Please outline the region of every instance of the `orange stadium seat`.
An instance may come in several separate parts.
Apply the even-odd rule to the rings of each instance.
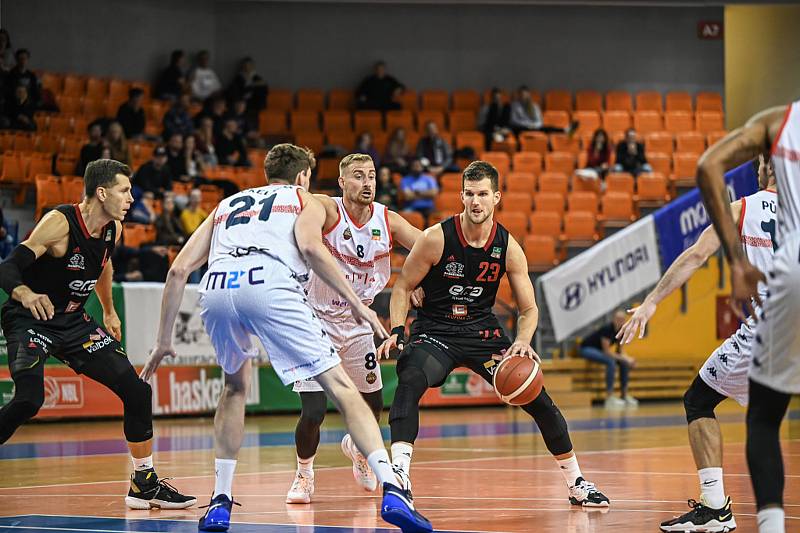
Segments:
[[[673,134],[666,132],[653,132],[645,135],[645,152],[649,157],[649,154],[656,152],[664,153],[670,155],[674,152],[674,143]]]
[[[555,192],[566,196],[568,188],[568,174],[556,171],[546,171],[539,176],[539,191],[544,192]]]
[[[626,91],[608,91],[605,96],[605,111],[624,111],[629,113],[633,113],[633,108],[631,94]]]
[[[696,114],[696,130],[704,134],[725,129],[724,116],[722,112],[712,111],[698,111]]]
[[[373,132],[383,131],[383,119],[381,113],[378,111],[362,110],[354,112],[354,131],[358,134],[365,132],[375,133]]]
[[[85,97],[93,99],[104,99],[108,97],[109,89],[109,80],[104,78],[88,77],[87,80]]]
[[[542,156],[537,152],[515,152],[512,157],[512,168],[517,172],[528,172],[537,175],[542,171]]]
[[[546,134],[539,132],[529,131],[531,132],[522,132],[519,136],[520,147],[522,151],[526,151],[537,152],[543,156],[548,152],[548,138]]]
[[[481,102],[480,94],[474,90],[455,90],[452,94],[452,110],[458,110],[471,111],[476,114],[480,108]]]
[[[616,133],[624,133],[624,131],[631,127],[631,119],[630,115],[627,111],[613,110],[605,111],[602,116],[603,127],[611,137]]]
[[[88,96],[83,99],[83,106],[82,115],[90,121],[106,116],[107,101],[103,98],[98,99]]]
[[[339,159],[331,159],[325,158],[318,160],[316,170],[318,180],[336,180],[339,176]]]
[[[525,252],[529,272],[543,272],[548,270],[559,263],[556,254],[556,239],[551,236],[543,235],[526,235],[522,244]]]
[[[620,192],[624,192],[630,195],[633,195],[635,186],[634,177],[630,174],[626,172],[610,172],[606,177],[606,191]]]
[[[693,111],[692,98],[688,92],[678,91],[666,93],[666,111],[680,111],[691,112]]]
[[[676,134],[676,151],[701,154],[706,150],[706,141],[705,137],[702,133],[694,131],[682,132]]]
[[[34,177],[38,174],[52,174],[52,158],[50,154],[37,153],[30,157],[25,173],[25,182],[33,183]]]
[[[532,201],[531,193],[519,192],[507,192],[501,197],[500,207],[502,211],[518,211],[527,214],[531,211]]]
[[[286,114],[285,110],[264,109],[259,114],[259,133],[263,135],[283,135],[288,132]]]
[[[638,133],[642,135],[655,132],[659,132],[663,130],[663,123],[661,113],[657,111],[642,110],[642,111],[637,110],[634,114],[634,126]]]
[[[545,160],[544,169],[548,172],[560,172],[570,176],[575,169],[576,158],[572,153],[566,152],[550,152],[545,155]]]
[[[573,154],[575,157],[582,152],[581,145],[581,139],[577,136],[570,136],[564,133],[553,133],[549,135],[550,142],[553,152],[567,152]]]
[[[668,182],[664,175],[660,173],[642,173],[637,178],[637,201],[640,206],[644,205],[659,206],[669,201],[670,197],[668,190]]]
[[[401,108],[412,111],[416,111],[419,107],[419,101],[417,92],[415,90],[406,88],[399,97],[397,101],[401,104]]]
[[[270,89],[267,96],[267,108],[273,110],[279,110],[287,112],[293,109],[294,96],[291,90],[285,89]]]
[[[462,177],[460,173],[444,173],[440,178],[440,186],[442,192],[456,192],[461,191],[462,185]]]
[[[592,192],[576,191],[578,192],[571,192],[567,197],[567,211],[581,211],[590,212],[596,215],[598,212],[598,195]]]
[[[635,216],[633,198],[631,194],[624,192],[607,191],[601,198],[601,215],[605,225],[625,225],[635,220]]]
[[[520,244],[528,232],[528,220],[529,212],[517,211],[507,209],[503,209],[497,216],[497,222],[503,225]]]
[[[334,146],[337,146],[347,151],[351,150],[355,146],[356,138],[355,132],[351,131],[346,131],[333,131],[326,133],[327,144]]]
[[[349,111],[339,110],[328,110],[322,113],[323,130],[327,133],[345,131],[352,131],[351,113]]]
[[[571,92],[563,90],[553,90],[545,92],[545,103],[544,107],[546,111],[563,111],[568,113],[572,111],[573,107],[572,102],[572,96]]]
[[[78,156],[64,153],[59,153],[56,158],[55,170],[58,175],[69,175],[75,172],[78,161]]]
[[[41,84],[43,89],[49,90],[56,96],[61,94],[63,89],[63,75],[57,73],[49,72],[43,72],[41,78]]]
[[[130,222],[123,224],[123,237],[125,245],[130,247],[137,248],[155,240],[155,229],[146,224],[129,223]]]
[[[710,132],[706,135],[707,140],[707,144],[709,147],[725,137],[727,134],[727,132],[723,130]]]
[[[65,203],[79,203],[83,198],[85,190],[83,177],[78,176],[66,176],[61,178],[62,201]]]
[[[536,188],[536,175],[527,171],[518,171],[514,171],[509,173],[506,179],[506,190],[510,192],[522,192],[533,193]]]
[[[129,91],[132,85],[129,81],[113,78],[109,80],[108,91],[108,98],[112,100],[123,101],[127,100],[129,95]]]
[[[86,92],[86,78],[82,76],[74,74],[68,74],[64,76],[64,85],[61,94],[66,96],[83,97]]]
[[[60,112],[66,115],[74,115],[82,113],[83,106],[82,97],[60,95],[55,98]]]
[[[448,120],[450,131],[455,134],[461,131],[474,131],[477,126],[477,121],[475,112],[471,110],[453,110],[448,113]]]
[[[447,216],[463,211],[464,207],[460,196],[460,192],[442,192],[435,197],[435,204],[436,210]]]
[[[354,108],[354,92],[350,89],[331,89],[328,94],[328,105],[327,109],[332,110],[340,110],[349,111]]]
[[[297,100],[297,110],[304,110],[322,112],[325,108],[325,95],[323,91],[319,89],[299,89],[296,94]]]
[[[401,211],[399,214],[414,227],[421,230],[425,228],[425,221],[423,216],[421,213],[414,211]]]
[[[31,152],[35,150],[35,143],[36,139],[32,133],[22,132],[16,132],[13,137],[12,150],[21,152],[22,151]]]
[[[61,137],[48,134],[37,135],[36,147],[37,151],[53,154],[61,151],[64,147],[63,137]]]
[[[664,115],[665,123],[665,130],[673,134],[685,131],[694,131],[694,125],[693,116],[691,113],[684,111],[669,111]]]
[[[671,173],[671,164],[672,158],[670,154],[654,152],[655,153],[646,153],[647,161],[652,167],[654,172],[658,172],[668,177]]]
[[[435,110],[423,110],[416,112],[417,124],[417,128],[420,133],[425,132],[425,129],[428,122],[434,122],[440,131],[445,130],[445,115],[443,111]]]
[[[554,211],[541,210],[537,209],[529,215],[529,234],[538,235],[546,235],[556,238],[560,237],[562,230],[562,217],[561,213]]]
[[[461,132],[455,132],[455,145],[457,149],[460,149],[468,147],[472,148],[476,156],[484,151],[485,147],[485,137],[483,133],[476,131],[463,131]]]
[[[707,111],[714,111],[722,113],[723,111],[723,106],[722,97],[719,93],[709,92],[699,92],[696,96],[696,112]]]
[[[700,154],[694,153],[688,153],[676,152],[673,156],[673,161],[674,169],[673,176],[676,181],[681,180],[694,181],[696,176],[697,162]]]
[[[600,239],[597,230],[597,221],[596,216],[589,212],[575,211],[571,211],[564,214],[564,232],[563,237],[568,246],[587,246]]]
[[[319,115],[318,111],[312,110],[294,110],[290,112],[290,122],[291,132],[295,134],[308,131],[320,131],[319,119]]]
[[[304,131],[295,133],[294,143],[299,146],[303,146],[309,148],[317,155],[322,149],[324,145],[324,137],[322,132],[318,131]],[[256,166],[260,167],[263,163],[263,156],[260,163]]]
[[[601,116],[600,111],[588,110],[578,110],[573,113],[573,120],[578,122],[577,134],[588,134],[590,135],[601,126]]]
[[[508,154],[504,152],[489,151],[489,152],[481,152],[479,159],[487,162],[493,165],[497,169],[499,174],[503,176],[507,174],[510,170],[510,158]]]
[[[568,111],[558,110],[548,110],[543,112],[543,125],[560,128],[565,128],[569,126],[570,120]]]
[[[599,92],[592,90],[585,90],[581,91],[578,91],[575,96],[575,111],[586,111],[601,112],[603,108],[602,105],[602,96]]]
[[[23,156],[20,152],[8,151],[3,154],[2,161],[2,172],[0,172],[0,182],[5,182],[20,183],[24,181],[26,176],[30,158]]]
[[[542,211],[553,212],[562,215],[565,210],[565,205],[564,194],[557,192],[540,192],[534,195],[534,203],[536,211]]]
[[[449,109],[449,95],[447,91],[443,90],[425,90],[421,92],[421,109],[424,110],[439,111],[443,113]]]
[[[414,128],[414,117],[412,112],[407,110],[394,110],[386,112],[386,130],[391,132],[398,128],[403,128],[408,131],[413,130]]]
[[[663,102],[661,93],[656,91],[643,91],[636,94],[635,100],[636,102],[636,111],[655,111],[659,113],[663,112]]]
[[[62,191],[58,177],[46,174],[35,175],[36,202],[35,215],[35,220],[37,221],[41,218],[44,208],[53,207],[64,202]]]

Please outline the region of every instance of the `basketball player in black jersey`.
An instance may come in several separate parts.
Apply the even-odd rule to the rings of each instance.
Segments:
[[[20,425],[36,415],[44,400],[44,363],[51,354],[76,371],[110,388],[122,401],[124,406],[124,431],[135,467],[126,504],[133,509],[165,508],[180,509],[194,505],[196,498],[181,494],[155,474],[152,462],[152,403],[150,386],[139,378],[118,340],[121,336],[120,322],[114,309],[112,298],[112,265],[110,259],[121,233],[121,222],[132,202],[129,167],[119,162],[105,159],[89,163],[85,175],[85,198],[80,204],[59,206],[45,216],[34,228],[29,238],[21,243],[0,266],[0,287],[11,297],[2,308],[1,325],[7,341],[9,369],[16,388],[12,400],[0,410],[0,444],[6,442]],[[94,289],[103,308],[105,328],[99,325],[84,312],[84,305]]]
[[[414,245],[393,288],[390,304],[392,334],[378,349],[379,356],[387,356],[394,346],[402,350],[397,364],[398,386],[389,416],[394,467],[408,475],[413,447],[419,428],[419,401],[428,388],[441,386],[455,367],[465,366],[492,384],[493,370],[504,357],[519,356],[539,359],[530,345],[538,320],[538,311],[524,253],[519,245],[503,226],[493,220],[494,209],[500,200],[497,170],[488,163],[476,160],[464,170],[462,180],[463,212],[427,229]],[[555,458],[566,480],[571,504],[589,507],[607,507],[610,501],[582,476],[572,446],[566,422],[546,390],[542,389],[540,396],[521,408],[535,419],[548,449]],[[519,310],[516,339],[513,343],[504,333],[492,310],[501,278],[506,272]],[[412,323],[410,339],[404,341],[404,328],[409,306],[409,292],[419,285],[423,288],[425,297],[417,319]]]

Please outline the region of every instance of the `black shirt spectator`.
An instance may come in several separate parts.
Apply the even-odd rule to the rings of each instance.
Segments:
[[[205,103],[202,111],[193,118],[194,129],[200,128],[203,118],[210,118],[213,122],[213,131],[215,139],[220,136],[224,127],[224,123],[226,119],[227,103],[223,97],[219,96],[210,99]]]
[[[176,100],[184,93],[187,88],[186,75],[186,58],[183,50],[174,50],[171,55],[170,63],[168,67],[160,74],[155,87],[155,94],[158,99],[169,99]]]
[[[34,114],[37,108],[35,104],[29,96],[27,87],[20,85],[16,87],[14,98],[8,103],[6,113],[10,122],[11,129],[30,131],[36,131],[36,124],[34,120]]]
[[[617,145],[615,166],[613,171],[620,172],[627,172],[636,176],[642,172],[649,172],[652,170],[646,159],[644,144],[637,141],[637,135],[635,129],[631,128],[626,131],[625,138]]]
[[[183,151],[183,138],[179,133],[174,133],[169,138],[167,144],[167,165],[169,168],[173,180],[179,180],[184,181],[183,177],[188,175],[185,158]]]
[[[164,139],[168,139],[173,134],[189,135],[193,132],[194,124],[189,113],[189,107],[191,104],[191,98],[189,94],[182,94],[178,100],[171,107],[164,116],[163,121],[163,133]]]
[[[426,135],[419,140],[416,151],[416,157],[424,160],[423,163],[431,174],[438,178],[444,171],[457,170],[452,168],[453,160],[452,150],[449,145],[439,134],[437,125],[432,120],[426,124]]]
[[[612,347],[613,346],[618,345],[619,341],[616,338],[616,333],[614,324],[610,322],[592,333],[583,339],[581,343],[581,347],[591,347],[603,350],[602,339],[606,339]]]
[[[233,100],[232,109],[227,118],[236,120],[239,133],[249,142],[256,142],[259,137],[257,115],[247,110],[247,102],[243,99]]]
[[[369,109],[385,111],[394,108],[393,101],[396,90],[404,88],[395,78],[386,73],[386,65],[383,61],[376,63],[373,75],[367,77],[361,82],[356,91],[356,101],[358,109]]]
[[[216,152],[220,164],[224,165],[245,166],[251,165],[247,156],[247,152],[243,138],[238,132],[238,128],[236,120],[232,119],[225,120],[225,126],[221,135],[217,139],[215,143]]]
[[[478,119],[478,123],[480,130],[484,133],[486,140],[486,148],[489,149],[495,136],[497,136],[501,139],[510,133],[509,125],[510,111],[510,106],[503,103],[501,90],[493,88],[491,92],[491,100],[481,108]]]
[[[176,245],[182,245],[185,241],[186,237],[183,232],[181,223],[175,211],[175,202],[172,194],[166,194],[163,201],[162,212],[157,218],[155,223],[156,231],[156,244],[169,246]]]
[[[125,134],[128,139],[139,138],[143,136],[146,124],[146,118],[142,103],[144,92],[139,88],[132,88],[129,92],[129,100],[121,105],[118,110],[116,119],[122,126]]]
[[[162,145],[155,149],[152,159],[141,166],[133,177],[133,184],[145,191],[151,191],[158,197],[162,196],[164,192],[172,189],[172,176],[167,161],[167,150]]]
[[[96,121],[88,125],[89,142],[81,148],[79,159],[76,165],[76,175],[83,176],[87,165],[91,162],[102,158],[104,147],[104,140],[102,134],[102,128],[100,123]]]
[[[40,83],[34,72],[28,69],[30,54],[27,49],[21,48],[16,51],[15,57],[16,59],[16,65],[10,71],[8,75],[8,86],[10,90],[15,91],[17,86],[21,85],[27,88],[29,97],[33,103],[38,105],[40,98]],[[13,97],[13,91],[11,96]]]
[[[228,90],[229,96],[232,100],[243,99],[246,103],[246,107],[249,112],[255,113],[265,108],[268,91],[268,86],[261,77],[255,71],[254,59],[246,57],[241,61],[240,68]]]

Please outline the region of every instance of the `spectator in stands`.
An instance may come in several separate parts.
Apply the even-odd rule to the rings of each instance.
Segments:
[[[120,282],[127,281],[141,281],[164,282],[169,268],[168,249],[163,246],[144,245],[139,248],[134,248],[124,245],[124,233],[112,256],[112,262],[114,266],[114,281]]]
[[[508,127],[509,115],[510,111],[509,106],[503,103],[501,90],[495,87],[491,91],[490,101],[482,106],[479,113],[478,122],[479,129],[484,133],[486,140],[486,150],[490,149],[493,141],[502,142],[512,132]]]
[[[591,141],[587,150],[587,164],[585,168],[580,169],[575,172],[576,176],[583,180],[591,180],[604,179],[608,171],[611,157],[611,148],[607,132],[601,128],[594,131]]]
[[[398,208],[398,189],[392,179],[392,173],[389,167],[384,166],[379,168],[377,175],[376,192],[376,201],[385,205],[391,209],[396,211]]]
[[[4,28],[0,28],[0,70],[7,72],[15,65],[15,58],[9,32]]]
[[[178,100],[182,94],[188,91],[188,85],[186,79],[186,57],[183,50],[174,50],[171,54],[170,63],[168,67],[160,74],[155,87],[155,94],[156,98],[167,100]]]
[[[30,53],[27,49],[21,48],[15,52],[16,65],[11,70],[8,75],[8,86],[12,91],[16,91],[16,87],[21,85],[26,87],[29,97],[34,105],[38,105],[40,98],[40,83],[34,72],[28,69],[28,65],[30,57]]]
[[[128,139],[138,139],[143,137],[146,124],[146,118],[143,106],[144,91],[140,88],[134,87],[129,90],[129,99],[118,108],[116,119],[122,126],[125,134]]]
[[[190,236],[200,225],[208,215],[201,207],[202,194],[200,189],[193,189],[190,194],[188,203],[181,213],[180,218],[183,230],[185,235]]]
[[[244,137],[248,145],[256,145],[260,139],[258,128],[258,122],[257,115],[248,111],[245,99],[235,99],[232,104],[232,108],[227,117],[236,120],[240,134]]]
[[[422,163],[417,157],[411,160],[409,173],[401,179],[400,187],[404,198],[403,210],[417,211],[427,218],[434,208],[434,199],[438,193],[438,185],[436,179],[432,176],[424,172]]]
[[[18,85],[15,90],[14,98],[6,105],[6,114],[8,118],[10,128],[15,130],[30,131],[36,131],[36,124],[34,117],[37,107],[30,97],[26,86],[22,85]]]
[[[202,117],[199,128],[196,132],[197,148],[200,154],[204,166],[209,167],[213,167],[219,164],[214,144],[213,121],[210,117]]]
[[[453,165],[453,153],[449,144],[439,134],[438,127],[434,121],[430,121],[425,125],[426,133],[419,141],[416,148],[416,157],[421,159],[423,165],[429,173],[438,178],[443,172],[448,171],[458,172],[458,168]]]
[[[387,144],[386,152],[382,160],[383,164],[389,166],[392,172],[396,172],[405,174],[408,169],[408,163],[411,156],[407,140],[405,128],[396,128],[392,134]]]
[[[527,86],[522,86],[518,89],[516,98],[512,101],[510,106],[509,125],[516,135],[523,131],[539,131],[545,133],[564,133],[571,134],[577,127],[578,123],[574,122],[565,128],[556,127],[544,124],[542,112],[537,103],[533,101],[531,93]]]
[[[163,135],[164,139],[168,139],[172,134],[177,133],[185,136],[191,134],[194,128],[194,124],[190,115],[189,110],[191,103],[191,99],[189,93],[182,93],[165,114],[163,120]]]
[[[140,167],[133,177],[133,185],[144,191],[150,191],[154,193],[157,198],[163,197],[164,193],[172,189],[172,177],[168,163],[168,157],[166,147],[159,146],[154,150],[152,159]]]
[[[588,360],[606,365],[606,393],[605,408],[615,408],[638,405],[638,401],[628,394],[628,385],[630,369],[635,365],[635,360],[623,352],[616,337],[616,333],[626,321],[627,317],[625,311],[620,309],[615,312],[612,323],[606,324],[582,340],[579,350],[579,355]],[[621,398],[614,396],[614,382],[617,368],[619,368],[620,380]]]
[[[183,167],[185,174],[195,182],[204,175],[204,164],[202,155],[198,149],[197,142],[195,135],[188,135],[183,141],[182,157],[184,162]]]
[[[268,87],[260,75],[256,74],[254,60],[250,57],[244,57],[241,62],[239,70],[229,88],[229,97],[233,100],[243,99],[246,103],[247,110],[251,113],[256,113],[266,107],[266,99],[268,92]]]
[[[395,78],[387,74],[386,69],[386,62],[380,61],[374,65],[374,73],[362,80],[356,91],[356,104],[358,109],[362,109],[386,111],[392,108],[393,98],[397,90],[403,87]]]
[[[215,140],[221,135],[224,127],[224,123],[226,118],[227,104],[225,100],[222,96],[215,96],[204,103],[203,108],[194,118],[194,127],[198,128],[203,118],[207,117],[211,119],[213,124],[213,134]]]
[[[190,84],[192,95],[197,101],[204,101],[221,90],[222,86],[219,78],[215,71],[209,66],[210,60],[210,53],[206,50],[201,50],[198,54],[196,60],[196,65],[190,77]]]
[[[102,158],[104,145],[105,142],[103,138],[101,125],[97,120],[88,125],[87,129],[89,137],[89,142],[84,145],[81,149],[78,161],[76,165],[75,173],[79,176],[83,176],[88,163]]]
[[[121,124],[115,121],[109,125],[106,137],[106,143],[110,149],[112,159],[119,161],[127,165],[130,164],[131,157],[130,152],[125,134]]]
[[[162,207],[162,211],[155,221],[156,233],[156,244],[168,246],[181,245],[185,242],[186,237],[183,231],[182,225],[176,213],[176,209],[174,197],[170,192],[164,195]]]
[[[247,156],[247,151],[243,137],[239,134],[237,120],[230,118],[225,121],[225,125],[222,134],[217,138],[215,147],[218,158],[221,164],[235,166],[250,166],[250,162]]]
[[[166,145],[167,153],[167,162],[173,181],[188,181],[188,174],[185,163],[185,159],[183,150],[184,146],[184,141],[183,136],[177,133],[173,133],[169,138]]]
[[[376,149],[373,143],[373,136],[368,132],[363,132],[358,136],[354,150],[357,153],[367,154],[372,158],[376,168],[380,165],[380,158]]]
[[[155,210],[154,204],[155,200],[155,194],[151,191],[143,191],[132,205],[127,217],[127,220],[137,223],[148,224],[153,224],[156,220],[157,216]]]
[[[635,128],[629,128],[625,134],[625,138],[617,145],[616,156],[616,161],[614,167],[614,172],[627,172],[635,176],[643,172],[652,172],[652,167],[647,163],[644,144],[637,141],[637,134]]]

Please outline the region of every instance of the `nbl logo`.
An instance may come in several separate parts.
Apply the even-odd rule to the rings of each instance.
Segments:
[[[580,282],[573,282],[566,286],[562,292],[559,302],[561,308],[566,311],[571,311],[577,309],[582,304],[586,294],[585,286]]]

